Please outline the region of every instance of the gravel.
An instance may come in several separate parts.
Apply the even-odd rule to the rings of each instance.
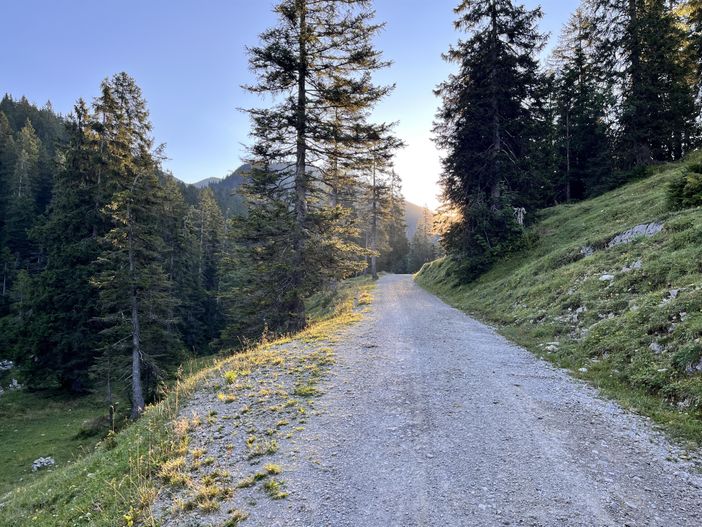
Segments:
[[[625,411],[615,403],[604,399],[592,388],[511,343],[487,326],[448,306],[416,285],[409,276],[385,276],[380,280],[370,313],[335,344],[336,363],[321,386],[323,395],[314,402],[319,415],[312,416],[293,444],[283,444],[272,460],[281,464],[288,498],[281,500],[260,499],[248,502],[246,526],[362,526],[366,527],[455,526],[702,526],[702,478],[693,455],[670,443],[647,419]]]

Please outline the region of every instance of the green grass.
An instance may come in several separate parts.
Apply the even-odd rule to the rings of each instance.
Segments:
[[[106,407],[101,401],[99,397],[91,396],[77,398],[53,391],[35,392],[20,391],[5,393],[0,399],[0,458],[2,462],[0,473],[0,497],[20,483],[30,482],[44,476],[44,472],[31,472],[31,465],[34,460],[40,457],[52,456],[60,468],[91,451],[100,438],[102,425],[93,430],[96,420],[108,413]]]
[[[667,185],[685,166],[699,162],[702,156],[699,152],[684,162],[657,167],[652,175],[591,200],[544,210],[529,234],[536,240],[531,248],[498,263],[489,271],[471,283],[462,283],[456,276],[456,264],[447,258],[427,264],[416,277],[417,282],[451,304],[496,326],[507,337],[587,380],[628,407],[653,418],[680,439],[702,444],[702,374],[690,370],[702,357],[702,208],[671,212],[666,206]],[[651,238],[640,238],[629,244],[606,248],[608,240],[634,226],[655,221],[664,222],[664,231]],[[582,256],[581,249],[587,245],[596,249],[592,256]],[[643,264],[641,270],[622,271],[638,260]],[[599,281],[604,273],[616,276],[611,283]],[[672,289],[681,290],[675,299],[669,297]],[[650,346],[661,346],[662,352],[656,354]],[[559,344],[547,349],[551,341]]]
[[[186,365],[179,381],[169,389],[161,402],[147,407],[141,419],[114,435],[110,435],[89,453],[70,464],[63,464],[56,453],[59,467],[21,485],[0,498],[0,525],[18,527],[51,527],[62,526],[111,527],[156,526],[149,509],[166,478],[178,484],[188,483],[178,460],[188,453],[188,434],[191,426],[197,426],[195,417],[191,421],[177,418],[181,405],[204,380],[214,375],[222,377],[229,371],[236,370],[239,376],[246,375],[256,368],[283,361],[277,345],[290,341],[293,337],[284,337],[276,342],[270,342],[216,361],[204,360],[196,365]],[[339,329],[361,319],[362,313],[357,306],[367,303],[373,286],[369,280],[358,279],[339,287],[340,293],[314,315],[314,324],[295,338],[302,342],[333,341]],[[37,400],[34,404],[46,406],[47,420],[55,426],[67,401],[55,401],[58,406],[52,410],[50,403]],[[12,443],[2,442],[0,449],[7,463],[15,463],[17,454],[12,451]],[[285,495],[277,481],[269,490],[270,496],[281,498]],[[75,418],[72,411],[65,422],[67,430],[69,420],[75,424],[74,434],[84,417]],[[245,514],[234,511],[229,525],[235,525],[245,519]],[[216,502],[205,497],[197,506],[204,509],[217,506]],[[25,429],[26,439],[42,433],[38,424],[36,430]],[[322,349],[315,360],[321,364],[328,360],[326,350]],[[261,441],[267,452],[276,449],[275,441]],[[31,394],[17,394],[16,404],[28,404],[23,399]],[[40,415],[36,407],[27,413],[36,416]],[[2,400],[2,404],[11,404],[11,398]],[[355,300],[362,297],[366,300],[362,303]],[[91,415],[86,404],[85,415]]]

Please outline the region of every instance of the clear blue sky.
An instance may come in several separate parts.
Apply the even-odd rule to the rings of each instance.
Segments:
[[[0,90],[16,97],[25,95],[38,105],[50,100],[57,111],[68,114],[78,96],[91,100],[97,93],[102,78],[123,70],[135,77],[149,103],[156,141],[166,143],[169,160],[165,166],[181,179],[190,182],[213,176],[222,177],[241,163],[242,144],[248,141],[248,120],[236,108],[258,104],[257,99],[241,90],[239,85],[251,81],[243,46],[255,44],[258,34],[273,23],[272,0],[18,0],[3,2],[3,29],[0,33]],[[396,92],[377,109],[378,119],[401,122],[396,132],[410,145],[396,159],[408,199],[419,204],[436,205],[439,156],[430,140],[430,130],[437,103],[431,90],[451,72],[440,56],[457,37],[452,27],[457,0],[375,0],[378,19],[388,24],[376,43],[395,64],[377,77],[380,82],[397,84]],[[542,5],[545,15],[541,28],[555,38],[579,0],[525,0],[528,6]]]

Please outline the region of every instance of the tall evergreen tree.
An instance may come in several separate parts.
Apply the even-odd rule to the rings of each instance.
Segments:
[[[407,238],[407,227],[405,219],[405,202],[402,193],[400,176],[393,170],[389,173],[388,188],[388,198],[386,206],[384,232],[387,239],[387,249],[380,254],[378,264],[380,270],[401,274],[408,272],[407,259],[409,252],[409,242]]]
[[[613,167],[611,162],[612,148],[606,114],[610,99],[608,85],[604,80],[605,74],[597,63],[594,35],[594,23],[585,10],[578,8],[564,28],[558,45],[552,57],[557,67],[555,95],[557,109],[556,122],[557,137],[556,148],[558,184],[558,198],[568,201],[593,195],[609,186]]]
[[[695,90],[689,76],[694,66],[685,50],[685,36],[679,20],[674,13],[670,2],[663,0],[592,0],[591,4],[600,47],[599,59],[615,73],[616,91],[619,95],[619,166],[627,169],[652,163],[678,159],[693,147],[697,138],[696,121]]]
[[[269,273],[263,289],[270,292],[267,297],[284,316],[277,318],[282,330],[297,330],[306,324],[304,298],[330,279],[341,278],[358,269],[361,251],[347,240],[343,232],[351,228],[345,220],[349,213],[335,204],[342,178],[367,162],[363,147],[387,136],[390,126],[370,124],[367,119],[369,111],[391,88],[373,85],[371,73],[387,65],[372,45],[372,39],[382,26],[374,24],[369,0],[284,0],[276,6],[280,24],[261,35],[261,45],[249,49],[251,67],[258,77],[258,83],[247,88],[252,92],[271,94],[277,102],[272,108],[250,110],[255,141],[251,151],[254,168],[248,190],[249,210],[248,220],[233,231],[241,233],[243,246],[250,248],[254,261],[267,252],[273,260],[266,267]],[[268,249],[277,245],[281,251],[268,253]]]
[[[32,314],[23,324],[18,336],[16,356],[24,369],[30,384],[41,386],[56,380],[65,388],[75,392],[83,392],[89,384],[88,378],[100,345],[94,320],[97,315],[97,292],[89,283],[95,271],[95,261],[100,251],[95,233],[104,231],[104,223],[95,207],[97,183],[94,167],[97,159],[92,118],[84,102],[78,101],[69,125],[69,143],[63,157],[63,164],[55,176],[52,199],[46,220],[33,229],[32,237],[46,252],[46,267],[34,278],[27,303]]]
[[[131,416],[136,419],[143,410],[146,398],[145,377],[154,381],[160,377],[162,364],[172,358],[179,348],[175,338],[173,314],[176,302],[163,260],[165,246],[160,227],[160,204],[163,198],[161,186],[158,177],[148,112],[139,88],[125,72],[103,82],[101,95],[96,102],[96,110],[103,118],[101,133],[103,137],[101,148],[103,175],[109,199],[102,211],[111,228],[101,240],[103,249],[98,259],[100,270],[93,281],[100,291],[101,319],[105,326],[102,332],[112,349],[128,349],[131,363]]]
[[[536,56],[545,41],[535,28],[541,13],[539,9],[530,11],[510,0],[462,1],[455,11],[459,17],[455,24],[456,28],[468,33],[468,38],[451,47],[445,59],[458,65],[459,71],[439,86],[436,92],[443,99],[434,130],[436,142],[445,152],[441,182],[445,199],[460,213],[460,218],[443,238],[449,252],[464,254],[467,274],[478,272],[488,264],[491,257],[500,253],[520,231],[513,217],[512,206],[525,206],[518,191],[528,186],[531,146],[536,127],[532,107],[542,82]]]
[[[38,214],[36,202],[39,180],[39,164],[40,142],[30,121],[28,119],[17,136],[15,142],[15,152],[14,167],[11,173],[6,195],[6,210],[4,239],[15,260],[15,269],[26,266],[32,252],[32,245],[28,233]]]

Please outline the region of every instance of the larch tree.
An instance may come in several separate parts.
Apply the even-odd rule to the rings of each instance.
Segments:
[[[262,33],[260,45],[249,49],[250,64],[258,82],[246,88],[252,93],[271,95],[275,103],[267,108],[249,109],[254,143],[250,150],[253,169],[247,191],[249,213],[232,232],[240,234],[241,246],[248,248],[248,254],[266,270],[256,281],[267,293],[260,314],[277,311],[282,315],[264,322],[284,331],[298,330],[306,325],[304,298],[328,282],[357,272],[362,266],[362,249],[352,242],[354,227],[347,222],[348,212],[339,206],[339,194],[349,185],[348,179],[369,162],[364,149],[379,137],[388,137],[391,125],[370,123],[368,115],[373,106],[389,92],[391,87],[374,85],[371,73],[388,65],[371,43],[382,26],[373,22],[374,14],[368,0],[284,0],[277,5],[278,25]],[[268,254],[269,260],[261,262],[261,254]]]

